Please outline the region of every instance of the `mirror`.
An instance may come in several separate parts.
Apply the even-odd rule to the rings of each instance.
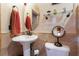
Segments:
[[[33,10],[32,11],[32,30],[36,29],[37,25],[38,27],[39,21],[39,14]]]
[[[64,36],[65,32],[64,28],[60,26],[55,26],[52,31],[52,34],[56,37],[60,37]]]
[[[63,45],[59,42],[59,38],[63,37],[65,35],[65,31],[63,27],[59,26],[55,26],[52,31],[52,35],[57,38],[57,41],[55,43],[56,46],[61,47]]]

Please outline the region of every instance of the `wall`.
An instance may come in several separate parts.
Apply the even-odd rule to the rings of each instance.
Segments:
[[[23,11],[24,9],[23,9],[23,4],[7,4],[6,2],[5,4],[1,4],[1,31],[3,34],[2,34],[2,39],[1,39],[1,48],[2,48],[3,52],[2,52],[4,55],[9,55],[7,54],[9,52],[6,50],[6,54],[5,54],[5,51],[3,49],[5,49],[6,47],[9,47],[9,46],[12,42],[11,38],[10,39],[9,30],[8,30],[8,25],[9,25],[9,18],[10,18],[11,9],[13,5],[17,5],[20,11],[20,13],[23,13],[24,11]],[[41,33],[40,31],[40,29],[44,31],[43,27],[47,27],[47,29],[49,29],[49,26],[50,24],[48,25],[48,24],[47,25],[46,24],[39,27],[38,27],[39,30],[38,30],[41,34],[36,34],[39,35],[39,39],[41,39],[43,42],[42,42],[38,40],[38,41],[36,41],[36,43],[35,43],[36,45],[35,45],[34,49],[39,47],[39,49],[41,49],[42,52],[42,50],[41,47],[39,47],[41,42],[41,46],[43,46],[44,45],[44,40],[45,42],[54,42],[54,38],[52,38],[53,36],[51,34],[48,34],[48,33],[50,33],[48,30],[47,35],[45,30],[45,34],[42,34],[42,33],[44,33],[44,32]],[[71,47],[72,51],[71,51],[72,52],[71,55],[76,55],[76,52],[77,50],[75,49],[76,48],[76,43],[75,43],[75,40],[73,39],[76,38],[74,37],[75,36],[75,34],[69,34],[69,35],[65,36],[65,38],[62,39],[63,44],[65,44]],[[74,15],[71,17],[71,19],[66,27],[66,29],[68,27],[67,31],[69,31],[69,33],[75,33],[75,20],[74,20],[74,17],[75,17]],[[43,16],[44,13],[42,12],[40,13],[40,23],[42,23],[43,24],[43,22],[42,22],[44,20],[42,16]],[[21,21],[22,21],[21,26],[23,26],[23,29],[21,31],[25,31],[26,29],[25,30],[23,25],[24,25],[24,21],[23,21],[23,18],[21,17]],[[30,7],[29,6],[27,10],[29,13],[31,10],[29,10]],[[16,48],[14,53],[16,53],[16,51],[18,51],[19,49],[16,50]],[[12,46],[13,49],[16,45],[15,43],[13,45],[15,44],[15,46]],[[21,14],[22,16],[25,17],[25,15],[23,16],[23,14]],[[43,9],[47,10],[43,7]],[[73,25],[71,25],[73,23]],[[72,30],[71,28],[73,28]],[[53,41],[51,41],[53,39]],[[65,39],[64,41],[63,39]],[[10,51],[12,51],[12,49]],[[12,55],[13,55],[13,52]],[[50,26],[50,27],[52,27]],[[43,6],[43,5],[42,5]],[[68,5],[67,5],[68,6]],[[46,6],[47,7],[47,6]],[[56,7],[56,6],[55,6]],[[41,9],[41,8],[40,8]],[[49,9],[49,8],[48,8]],[[74,17],[73,16],[74,16]],[[69,25],[70,25],[70,26]],[[70,30],[71,29],[71,30]],[[74,30],[74,31],[73,30]],[[74,38],[73,38],[74,37]],[[43,45],[42,45],[43,44]],[[37,45],[38,45],[38,46]],[[37,46],[37,47],[36,47]],[[74,49],[74,50],[73,50]]]
[[[0,5],[0,47],[1,49],[1,3]],[[1,50],[0,49],[0,54],[1,54]]]
[[[77,35],[78,37],[77,38],[78,48],[79,49],[79,8],[79,4],[77,4],[76,12],[76,16],[77,24]],[[78,55],[79,55],[79,51],[78,49]]]
[[[11,41],[9,31],[9,26],[10,20],[10,16],[12,9],[13,4],[14,5],[17,6],[18,9],[20,14],[20,20],[21,28],[21,32],[27,31],[26,30],[25,25],[24,21],[26,21],[23,19],[27,17],[25,17],[27,12],[29,12],[29,15],[31,15],[31,5],[27,4],[26,8],[24,5],[25,4],[12,3],[1,3],[1,24],[0,22],[1,26],[1,31],[2,35],[1,42],[1,47],[3,48],[8,47],[8,46]]]
[[[50,5],[52,4],[46,3],[41,3],[39,4],[40,10],[40,18],[39,27],[38,25],[37,29],[34,30],[34,32],[43,33],[51,33],[53,27],[60,21],[62,20],[60,19],[62,19],[60,15],[57,15],[56,21],[54,17],[50,18],[52,19],[46,20],[45,21],[44,15],[45,15],[47,10],[51,10],[53,14],[53,10],[55,9],[59,12],[64,11],[61,9],[66,8],[68,10],[72,10],[73,8],[73,4],[71,3],[68,4],[67,2],[67,4],[65,3],[52,6]],[[76,27],[75,29],[76,25],[75,14],[74,12],[70,19],[65,28],[65,29],[67,32],[68,33],[73,33],[71,32],[76,33]],[[70,24],[73,23],[72,25]],[[50,7],[49,8],[49,6],[50,6]],[[61,7],[61,8],[60,9],[60,7]],[[74,29],[71,29],[72,28]]]
[[[2,3],[1,6],[1,32],[4,33],[8,33],[9,31],[8,27],[10,22],[10,16],[12,9],[13,4],[14,5],[17,6],[18,9],[20,14],[20,18],[21,28],[21,32],[24,32],[25,30],[25,29],[24,25],[25,27],[24,22],[28,11],[30,18],[31,16],[31,12],[32,4],[28,4],[27,3],[26,8],[23,3]]]
[[[51,33],[38,33],[40,34],[35,34],[39,36],[38,40],[36,40],[33,44],[33,48],[32,46],[33,50],[38,49],[39,49],[40,53],[38,54],[41,56],[46,56],[45,43],[48,42],[52,43],[56,42],[56,38],[54,36],[53,37]],[[60,41],[61,43],[70,47],[70,51],[69,55],[72,56],[77,56],[77,51],[78,53],[77,48],[77,42],[75,40],[76,35],[74,34],[67,34],[62,38],[60,38]]]
[[[38,36],[39,36],[38,40],[33,44],[33,49],[39,49],[40,50],[40,54],[42,56],[44,55],[45,56],[46,55],[46,51],[45,51],[45,44],[46,42],[51,42],[52,43],[55,42],[55,40],[56,38],[52,36],[50,29],[51,29],[51,27],[54,25],[50,24],[51,23],[51,20],[47,20],[45,21],[45,19],[43,17],[44,14],[46,13],[47,9],[50,9],[51,8],[51,9],[54,9],[54,7],[56,8],[59,8],[61,10],[65,6],[68,7],[68,9],[70,9],[71,10],[73,8],[73,5],[72,4],[66,4],[67,5],[61,4],[61,5],[55,6],[53,7],[53,6],[52,7],[51,6],[50,7],[48,5],[45,4],[39,4],[40,7],[40,21],[38,27],[34,31],[35,33],[37,33]],[[77,52],[78,52],[78,47],[77,47],[77,39],[76,39],[76,33],[78,33],[76,32],[76,15],[75,15],[75,9],[74,8],[73,15],[71,17],[66,26],[65,26],[66,34],[63,38],[62,37],[60,41],[62,44],[64,44],[70,47],[70,54],[71,56],[77,56]],[[61,19],[60,17],[57,18],[57,22],[59,22]],[[60,7],[62,7],[60,8]],[[46,8],[48,8],[46,9]],[[36,46],[38,46],[36,47]],[[45,6],[45,7],[44,7]],[[55,19],[55,18],[54,18]],[[54,20],[53,20],[54,21]],[[47,22],[47,23],[46,23]]]
[[[23,5],[22,4],[8,3],[1,3],[1,36],[2,34],[1,39],[1,49],[6,48],[7,48],[11,41],[12,41],[10,37],[9,30],[10,16],[13,4],[14,6],[15,4],[18,8],[21,16],[22,16],[24,15],[20,13],[23,13],[22,8],[23,10]],[[20,19],[21,23],[21,30],[22,32],[22,28],[23,24],[22,26],[23,22],[23,18],[21,17],[20,16],[21,21]]]
[[[1,32],[1,3],[0,5],[0,34]]]
[[[15,4],[18,8],[21,16],[20,18],[21,20],[20,19],[21,23],[21,29],[22,27],[23,18],[21,17],[24,15],[20,13],[24,12],[22,11],[23,7],[24,6],[20,4],[16,4],[8,3],[10,4],[6,3],[2,3],[1,6],[1,32],[4,33],[8,33],[9,31],[8,27],[10,22],[10,16],[13,4],[14,6]],[[22,29],[21,30],[22,32]]]
[[[9,33],[9,29],[8,29],[9,23],[10,23],[10,15],[12,10],[12,7],[14,5],[17,6],[18,9],[19,9],[19,12],[21,16],[20,16],[20,22],[21,22],[21,32],[22,32],[26,29],[24,29],[24,13],[27,13],[24,11],[24,5],[23,4],[18,4],[18,3],[1,3],[0,5],[2,6],[0,8],[1,9],[1,13],[0,14],[1,16],[0,17],[2,18],[0,19],[1,23],[0,24],[1,26],[0,29],[1,29],[0,38],[1,41],[0,41],[0,44],[1,44],[0,50],[1,50],[0,53],[1,53],[1,55],[8,55],[8,52],[9,50],[8,50],[8,46],[10,48],[10,52],[9,52],[10,55],[17,55],[22,47],[19,48],[19,46],[22,46],[19,44],[19,46],[18,47],[14,47],[14,44],[12,44],[13,42],[12,42],[12,39],[11,40],[10,33]],[[15,49],[15,51],[14,52],[11,52],[12,51],[12,49]],[[17,46],[17,44],[15,44],[15,46]],[[10,47],[10,46],[12,46]],[[18,50],[19,49],[19,51]],[[28,9],[28,8],[27,8]],[[29,10],[28,10],[29,11]],[[22,51],[22,50],[21,50]],[[18,51],[18,52],[17,51]],[[16,52],[17,52],[17,53]]]
[[[2,3],[0,4],[1,6],[0,5],[1,13],[0,14],[1,16],[0,17],[2,18],[0,20],[2,22],[0,24],[1,25],[1,34],[0,34],[1,37],[0,37],[0,39],[1,40],[0,43],[1,43],[1,46],[0,49],[1,51],[0,52],[1,52],[1,55],[18,55],[21,52],[22,53],[22,48],[20,44],[17,45],[17,43],[15,44],[15,43],[13,43],[12,39],[11,40],[10,33],[9,33],[9,29],[8,29],[9,23],[10,23],[10,14],[11,14],[12,7],[14,5],[18,7],[19,10],[19,13],[20,13],[20,22],[21,22],[21,32],[25,32],[27,29],[25,28],[25,23],[24,23],[25,22],[25,19],[28,11],[30,17],[32,17],[32,9],[31,9],[33,5],[33,4],[28,4],[25,7],[24,4],[18,4],[18,3]],[[12,51],[12,49],[15,49],[15,51],[11,52]],[[15,46],[18,46],[18,47],[15,47]],[[32,18],[31,19],[32,20]],[[9,50],[10,49],[10,51]],[[15,48],[14,48],[15,47]],[[9,49],[8,49],[9,48]],[[8,52],[9,51],[9,52]]]
[[[62,12],[64,7],[65,8],[68,10],[72,10],[73,8],[73,4],[69,3],[62,3],[57,5],[53,5],[52,7],[51,3],[40,3],[39,5],[41,12],[40,11],[41,16],[40,14],[41,19],[40,17],[41,20],[40,21],[41,23],[44,19],[43,20],[43,15],[46,14],[46,13],[49,9],[53,14],[53,10],[56,9],[58,13],[59,12]],[[49,8],[49,6],[50,6],[50,7]],[[61,8],[60,9],[60,7],[61,7]]]

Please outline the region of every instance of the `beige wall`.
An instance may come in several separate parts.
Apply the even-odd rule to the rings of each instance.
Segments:
[[[2,34],[2,39],[1,39],[1,48],[5,48],[9,46],[12,41],[8,32],[10,31],[8,30],[8,25],[9,25],[10,12],[11,12],[11,8],[13,5],[17,5],[20,11],[20,13],[23,13],[22,7],[23,8],[23,5],[22,4],[8,4],[6,3],[1,5],[1,8],[3,8],[1,9],[1,14],[2,16],[1,16],[1,32],[5,34]],[[75,22],[76,21],[74,17],[76,16],[74,15],[71,17],[71,20],[68,23],[66,27],[67,28],[68,33],[75,33],[75,25],[76,23]],[[66,44],[69,44],[71,41],[69,40],[68,42],[67,40],[63,41],[64,42],[67,41]],[[21,17],[21,21],[22,21],[22,23],[21,26],[23,26],[23,18]],[[45,40],[45,38],[43,38],[40,35],[41,41],[43,39]],[[52,38],[48,37],[48,42],[49,42],[49,39],[52,39]],[[39,30],[42,29],[43,30],[42,28],[43,26],[40,27]],[[22,28],[22,31],[24,31],[26,29]],[[27,11],[30,12],[31,10],[28,9]],[[41,19],[40,20],[43,20],[42,17],[40,17]],[[42,11],[40,16],[42,16]],[[69,45],[73,45],[73,41],[72,44]],[[45,36],[45,35],[42,35],[42,36]],[[22,14],[22,16],[24,15]],[[73,25],[71,25],[73,23]],[[46,26],[45,24],[44,26]],[[72,29],[72,28],[74,28]],[[65,39],[66,39],[67,37]],[[48,25],[47,25],[48,26]],[[52,37],[52,36],[51,36]],[[73,37],[73,36],[72,36]],[[69,38],[70,39],[70,38]],[[72,40],[72,39],[71,39]],[[40,44],[40,43],[39,43]],[[72,46],[71,46],[72,47]],[[74,48],[74,47],[73,47]],[[73,51],[74,52],[74,51]],[[7,52],[8,53],[8,52]],[[74,54],[74,53],[73,54]]]
[[[65,3],[52,6],[50,5],[52,4],[46,3],[41,3],[39,4],[40,10],[40,21],[38,26],[34,31],[34,32],[41,33],[51,33],[53,26],[54,26],[62,20],[60,19],[62,19],[60,15],[57,15],[57,16],[56,20],[52,19],[55,17],[53,17],[47,20],[45,20],[44,15],[45,15],[47,10],[51,10],[53,14],[53,10],[55,9],[59,12],[63,11],[63,8],[66,8],[68,11],[73,9],[73,4],[71,3]],[[72,16],[70,18],[68,22],[65,27],[66,32],[69,33],[76,33],[76,22],[75,18],[76,20],[75,15],[75,11]],[[50,6],[50,7],[49,8],[49,6]],[[60,7],[61,7],[61,8],[60,9]],[[72,24],[72,25],[71,26],[71,24]],[[74,29],[71,29],[72,28]]]
[[[21,12],[22,8],[22,5],[17,4],[13,4],[12,2],[12,4],[8,3],[1,3],[1,24],[0,22],[1,26],[1,44],[0,51],[1,49],[1,55],[3,53],[2,50],[8,47],[9,45],[12,41],[9,34],[9,29],[8,28],[10,20],[10,16],[11,10],[13,5],[16,5],[21,8],[19,8],[20,10],[20,14],[22,11]],[[8,53],[6,49],[6,51],[6,56]],[[22,18],[21,17],[21,19],[22,19]],[[21,26],[22,26],[22,25],[21,24]]]
[[[40,11],[41,9],[40,16],[41,16],[40,21],[41,23],[44,19],[43,18],[44,13],[45,15],[47,10],[48,10],[52,11],[52,14],[54,9],[56,9],[58,13],[59,12],[62,12],[64,7],[65,8],[68,10],[72,10],[73,8],[73,4],[71,3],[62,3],[57,5],[53,5],[53,6],[49,3],[39,3]],[[49,8],[49,6],[50,6],[50,7]]]
[[[77,32],[76,32],[76,14],[75,14],[75,8],[74,8],[74,11],[73,14],[69,20],[66,26],[65,25],[66,35],[64,36],[64,38],[61,38],[62,40],[60,40],[62,44],[62,43],[68,45],[70,47],[71,50],[70,50],[70,55],[72,55],[72,56],[75,55],[76,57],[77,53],[79,51],[79,48],[77,47],[77,38],[76,38],[76,34]],[[40,56],[42,54],[42,55],[46,55],[44,54],[45,53],[45,50],[44,50],[44,44],[45,42],[54,42],[54,40],[55,38],[50,38],[54,36],[49,36],[49,34],[48,33],[51,33],[50,28],[51,28],[50,24],[45,24],[45,20],[44,20],[43,15],[44,13],[47,13],[45,12],[46,11],[46,8],[44,7],[45,5],[44,4],[41,4],[41,7],[43,7],[43,11],[40,13],[40,23],[39,23],[39,26],[37,27],[37,29],[35,29],[35,31],[36,33],[40,33],[39,39],[42,39],[38,41],[37,40],[35,44],[37,44],[34,47],[36,47],[37,46],[40,51]],[[70,10],[73,8],[73,6],[71,7],[71,5],[70,6],[67,4],[67,5],[65,5],[66,7],[69,7]],[[57,21],[60,21],[62,19],[58,17]],[[60,6],[59,8],[61,7],[61,8],[65,6],[63,4],[62,7]],[[48,9],[50,9],[51,6]],[[52,9],[55,9],[52,7]],[[41,34],[44,33],[44,35]],[[41,8],[39,9],[42,10]],[[46,7],[48,7],[47,5]],[[56,6],[54,6],[56,8]],[[43,23],[41,24],[41,23]],[[46,29],[48,29],[46,30]],[[49,37],[48,36],[49,36]],[[42,40],[42,41],[41,40]],[[44,40],[44,41],[43,40]],[[78,44],[79,45],[79,44]],[[40,46],[39,45],[40,45]],[[77,48],[78,48],[78,49]]]
[[[37,13],[38,11],[38,9],[37,4],[34,4],[30,3],[32,4],[27,4],[25,7],[24,4],[16,3],[2,3],[1,6],[1,16],[2,14],[1,19],[1,32],[4,33],[9,33],[9,29],[8,28],[10,21],[10,15],[12,8],[13,5],[17,6],[18,9],[20,14],[20,18],[21,28],[21,32],[22,32],[26,31],[25,24],[25,22],[24,24],[27,14],[28,11],[30,18],[31,16],[31,21],[32,19],[32,9],[34,9]]]
[[[10,3],[1,3],[1,24],[0,22],[1,26],[1,49],[5,48],[9,47],[8,46],[12,41],[10,37],[8,26],[9,26],[10,19],[10,15],[12,8],[13,5],[16,5],[17,6],[22,17],[24,15],[22,14],[21,14],[23,11],[22,12],[23,6],[22,4]],[[20,19],[21,23],[21,27],[22,29],[23,20],[23,19],[24,18],[20,17],[21,21]],[[22,30],[21,29],[21,31],[22,31]]]
[[[79,3],[76,9],[76,14],[77,26],[77,33],[78,39],[77,37],[78,47],[78,56],[79,54]]]
[[[12,8],[13,5],[17,6],[17,7],[19,10],[20,16],[21,28],[21,32],[22,32],[26,31],[25,24],[24,22],[26,17],[27,13],[28,12],[31,18],[32,18],[32,6],[34,6],[33,10],[34,9],[36,9],[34,8],[39,9],[35,6],[37,5],[29,4],[27,4],[26,7],[22,4],[14,3],[1,3],[1,33],[2,33],[1,46],[3,48],[8,47],[9,43],[11,42],[10,37],[9,31],[8,27],[10,22],[10,15]],[[8,37],[8,38],[7,39],[7,37]],[[31,19],[31,20],[32,20],[32,19]]]
[[[1,3],[0,5],[0,47],[1,49]],[[0,54],[1,54],[1,50],[0,49]]]
[[[1,32],[1,3],[0,5],[0,34]]]
[[[45,44],[47,42],[52,42],[50,43],[56,42],[56,38],[51,35],[51,33],[38,33],[40,34],[36,34],[39,36],[38,41],[37,39],[33,45],[33,49],[39,49],[40,53],[39,52],[40,56],[45,56],[46,55]],[[62,38],[60,40],[61,43],[70,47],[70,54],[68,55],[73,56],[77,56],[77,51],[78,53],[77,48],[77,44],[75,40],[76,40],[75,37],[76,39],[76,35],[74,34],[67,34]]]
[[[10,36],[9,29],[8,30],[9,22],[10,22],[10,13],[11,13],[12,7],[13,5],[16,5],[18,8],[19,9],[20,15],[21,15],[20,20],[21,21],[21,30],[23,32],[26,30],[24,26],[24,21],[25,21],[24,19],[26,17],[26,14],[28,12],[30,16],[33,16],[31,14],[32,13],[31,7],[32,8],[32,5],[30,4],[27,5],[25,8],[23,4],[18,4],[18,3],[1,3],[1,7],[0,8],[1,8],[1,12],[0,15],[1,15],[1,19],[0,19],[1,23],[0,24],[1,26],[0,28],[1,29],[1,34],[0,35],[1,37],[0,38],[2,38],[0,39],[1,41],[0,41],[1,47],[0,47],[1,53],[2,55],[8,55],[7,47],[8,48],[12,41],[12,40]],[[11,53],[15,54],[16,52],[14,52],[14,53],[12,52]],[[19,49],[15,47],[16,49]],[[11,49],[13,49],[13,47]],[[17,51],[17,50],[14,50]],[[13,45],[12,45],[13,46]],[[11,50],[12,51],[12,50]],[[9,52],[10,53],[10,52]]]
[[[25,8],[24,4],[16,3],[2,3],[1,6],[1,16],[2,14],[1,19],[1,32],[4,33],[9,33],[9,29],[8,28],[10,21],[10,16],[12,8],[13,5],[17,6],[18,9],[20,14],[20,18],[21,28],[21,32],[24,32],[26,30],[25,27],[24,23],[26,15],[27,15],[27,11],[31,17],[31,11],[32,5],[28,4],[27,4]]]
[[[1,49],[0,54],[2,56],[8,56],[15,55],[19,55],[23,53],[22,51],[22,47],[20,43],[13,42],[11,38],[10,39],[10,34],[8,33],[3,34],[5,33],[1,34],[1,44],[0,51]],[[14,51],[13,52],[13,50],[14,50]]]
[[[23,9],[23,5],[19,4],[7,3],[2,3],[1,6],[1,32],[4,33],[9,33],[9,31],[8,27],[10,22],[10,15],[12,8],[13,5],[16,5],[17,6],[21,15],[22,17],[23,15],[21,13],[23,12],[22,9]],[[20,17],[21,21],[20,19],[21,23],[21,27],[22,29],[22,24],[23,20],[22,22],[23,19],[24,18]]]

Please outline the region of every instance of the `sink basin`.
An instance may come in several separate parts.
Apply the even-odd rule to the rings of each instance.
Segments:
[[[22,35],[18,36],[14,37],[13,36],[12,41],[19,42],[22,44],[23,48],[24,57],[25,56],[30,56],[30,44],[35,41],[37,40],[38,36],[36,35],[30,35],[32,36],[26,35]]]
[[[31,35],[33,36],[25,35],[22,35],[14,37],[13,36],[12,40],[18,42],[22,42],[31,43],[35,41],[38,37],[37,35]]]

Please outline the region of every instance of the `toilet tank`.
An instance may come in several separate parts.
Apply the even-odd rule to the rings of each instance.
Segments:
[[[68,56],[70,51],[70,48],[68,46],[64,45],[62,47],[58,47],[53,44],[55,43],[45,43],[46,52],[47,56]]]

